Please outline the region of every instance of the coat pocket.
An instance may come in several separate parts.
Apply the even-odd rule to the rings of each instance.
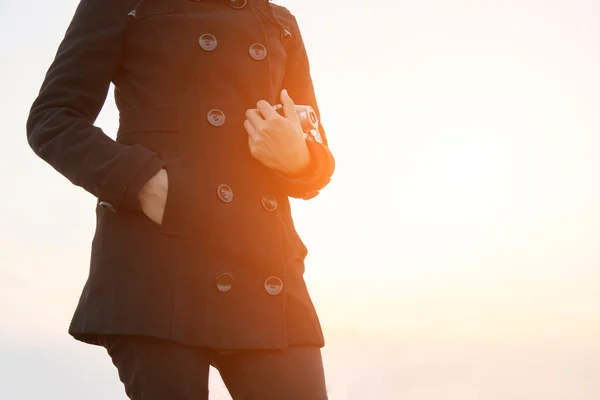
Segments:
[[[171,132],[179,130],[179,111],[177,107],[165,106],[149,106],[147,107],[131,107],[120,110],[119,123],[120,121],[119,134],[144,131],[163,132]]]
[[[132,107],[121,109],[119,119],[119,129],[117,135],[117,142],[130,145],[139,144],[144,146],[157,153],[161,158],[171,154],[180,154],[180,137],[178,133],[180,129],[179,109],[177,107],[163,106],[155,106],[153,107]]]
[[[164,162],[168,177],[168,189],[162,224],[153,223],[161,233],[173,236],[178,236],[186,230],[186,214],[189,209],[189,187],[187,178],[188,174],[181,156],[179,108],[167,106],[155,106],[153,107],[131,107],[120,110],[120,123],[116,141],[128,145],[139,144],[155,152]]]
[[[185,2],[187,0],[140,0],[130,12],[129,11],[128,17],[131,21],[144,19],[149,17],[163,15],[182,13],[184,12]]]
[[[165,168],[168,175],[168,190],[165,208],[164,210],[162,224],[157,227],[162,234],[173,236],[179,236],[183,234],[187,231],[188,211],[190,210],[189,203],[190,193],[188,192],[189,188],[187,176],[182,160],[181,156],[172,155],[165,159],[166,164]]]

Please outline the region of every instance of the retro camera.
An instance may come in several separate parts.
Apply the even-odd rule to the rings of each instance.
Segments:
[[[310,133],[313,131],[318,131],[319,126],[319,122],[316,114],[312,107],[304,105],[295,105],[296,111],[299,118],[303,132],[306,133]],[[282,105],[276,105],[272,108],[277,111],[280,115],[284,116],[284,110]]]

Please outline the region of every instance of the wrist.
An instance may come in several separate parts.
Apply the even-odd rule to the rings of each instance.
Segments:
[[[165,164],[164,161],[157,157],[153,157],[140,171],[132,182],[127,187],[122,207],[129,210],[136,211],[140,211],[140,199],[143,186],[163,168]]]
[[[293,178],[298,177],[305,175],[308,170],[310,170],[311,164],[311,155],[304,139],[302,145],[299,149],[296,155],[293,159],[294,161],[291,167],[286,171],[286,175]]]
[[[157,195],[167,190],[168,186],[167,173],[166,169],[162,168],[143,185],[139,193],[138,198],[141,196],[153,195]]]

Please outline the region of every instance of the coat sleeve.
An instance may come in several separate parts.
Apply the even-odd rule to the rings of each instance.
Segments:
[[[27,123],[27,140],[34,152],[74,184],[81,187],[102,201],[110,203],[114,210],[140,210],[137,195],[144,183],[162,168],[164,163],[155,153],[140,145],[127,146],[116,142],[94,125],[106,99],[110,84],[120,64],[124,34],[127,27],[127,15],[138,0],[81,0],[42,84],[40,91],[31,108]]]
[[[290,177],[279,172],[275,172],[278,181],[289,197],[308,199],[315,197],[330,181],[335,168],[334,158],[329,148],[327,137],[322,125],[319,127],[322,143],[307,139],[307,144],[311,159],[309,166],[300,176]],[[288,55],[283,86],[297,105],[310,105],[314,110],[320,122],[321,117],[314,90],[307,53],[296,19],[290,15],[292,21],[290,30],[291,36],[287,51]]]

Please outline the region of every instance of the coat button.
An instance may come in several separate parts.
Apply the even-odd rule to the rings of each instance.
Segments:
[[[218,127],[222,126],[225,122],[225,115],[221,110],[217,109],[213,109],[208,112],[207,117],[210,124],[216,127]]]
[[[207,33],[202,35],[201,35],[199,39],[199,43],[202,49],[206,51],[210,51],[214,50],[217,46],[217,39],[212,35]]]
[[[236,9],[240,9],[244,8],[247,4],[247,0],[229,0],[229,3],[232,8]]]
[[[217,194],[220,200],[226,203],[230,203],[233,199],[233,192],[231,188],[227,185],[223,184],[219,186],[217,190]]]
[[[281,293],[283,288],[283,283],[281,279],[277,277],[271,277],[266,280],[264,285],[266,290],[268,294],[275,296]]]
[[[226,292],[232,289],[233,280],[234,280],[232,275],[227,273],[223,273],[219,275],[218,275],[216,279],[216,285],[218,290],[222,292]]]
[[[262,198],[262,204],[265,209],[270,212],[275,211],[278,205],[277,201],[275,197],[271,195],[264,195]]]
[[[99,206],[100,206],[105,209],[114,212],[116,212],[116,210],[114,206],[110,203],[105,201],[101,201],[100,203],[99,201]]]
[[[267,55],[267,50],[264,45],[263,45],[259,43],[254,43],[256,44],[251,45],[249,49],[249,52],[252,58],[258,61],[263,60]]]

